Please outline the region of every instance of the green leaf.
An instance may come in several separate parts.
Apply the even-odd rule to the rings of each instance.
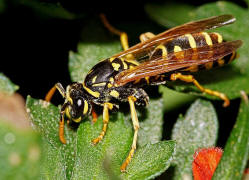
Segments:
[[[191,102],[197,98],[198,97],[193,95],[187,94],[186,94],[172,90],[168,88],[165,86],[160,86],[159,88],[159,92],[162,93],[164,102],[163,106],[164,111],[169,112],[174,109],[176,109],[181,106]]]
[[[174,164],[176,164],[176,168],[175,179],[182,179],[187,176],[190,177],[192,176],[192,171],[191,166],[192,168],[193,155],[195,151],[199,148],[213,146],[216,141],[218,129],[218,123],[216,113],[211,103],[210,102],[198,99],[191,106],[184,117],[180,116],[174,126],[172,134],[172,138],[177,142],[176,149],[176,153],[174,159]]]
[[[14,127],[10,125],[5,124],[0,120],[0,159],[1,157],[0,165],[0,169],[1,179],[38,179],[40,176],[40,172],[42,153],[43,150],[41,146],[41,139],[39,135],[33,131],[29,130],[21,130]]]
[[[4,93],[8,95],[10,95],[14,93],[15,91],[19,89],[19,87],[10,81],[9,78],[7,78],[4,74],[0,73],[0,92]]]
[[[81,123],[76,133],[66,128],[66,133],[67,144],[64,145],[59,142],[58,133],[59,109],[49,103],[40,100],[36,100],[29,97],[27,99],[27,110],[33,123],[38,131],[40,131],[44,139],[44,145],[46,158],[43,163],[42,174],[44,178],[53,179],[51,178],[64,179],[90,179],[94,178],[99,179],[108,179],[111,173],[116,177],[124,176],[124,178],[134,176],[134,178],[147,178],[157,176],[168,168],[170,162],[171,162],[175,146],[174,141],[163,142],[159,142],[155,144],[146,146],[139,148],[127,169],[127,175],[121,174],[120,169],[121,164],[125,159],[130,149],[132,143],[133,131],[131,121],[127,121],[122,113],[118,113],[112,116],[111,116],[107,132],[103,140],[98,145],[94,146],[91,144],[91,140],[97,137],[101,131],[103,123],[101,116],[95,124],[88,121]],[[110,165],[105,165],[109,158]],[[148,171],[148,166],[150,166],[150,171]]]
[[[224,40],[232,40],[241,39],[244,43],[242,47],[238,49],[239,57],[232,63],[224,67],[194,74],[196,78],[204,87],[209,88],[213,90],[218,90],[228,95],[228,97],[232,99],[240,96],[240,90],[244,89],[243,90],[247,93],[249,93],[249,85],[248,80],[249,76],[248,47],[249,42],[249,38],[247,34],[247,29],[249,28],[249,24],[245,23],[249,18],[249,11],[229,2],[224,2],[220,1],[218,2],[206,4],[194,9],[191,7],[186,8],[183,12],[183,18],[174,18],[180,15],[179,11],[172,11],[172,5],[167,3],[158,5],[159,4],[148,4],[146,8],[152,19],[165,26],[169,27],[170,23],[164,23],[165,19],[175,25],[179,25],[187,22],[200,19],[223,14],[231,14],[235,16],[237,20],[236,20],[235,24],[213,30],[220,33],[224,36]],[[174,84],[174,88],[179,91],[190,92],[196,94],[200,94],[199,90],[192,85],[186,85],[186,83],[182,83],[180,84]],[[177,8],[184,8],[186,4],[177,3]],[[216,98],[208,95],[205,95],[206,97],[211,98]]]
[[[73,165],[74,167],[75,152],[75,148],[74,144],[76,140],[76,133],[72,130],[65,128],[65,137],[67,140],[67,144],[63,145],[59,140],[58,132],[59,130],[59,109],[53,105],[44,101],[34,99],[29,96],[28,95],[26,103],[27,111],[28,112],[32,122],[35,126],[34,127],[41,133],[44,138],[44,148],[47,155],[44,164],[43,174],[50,179],[57,177],[59,171],[63,180],[70,177],[72,173]]]
[[[175,141],[162,141],[155,144],[148,144],[141,148],[137,151],[128,168],[128,172],[121,175],[125,179],[135,179],[133,180],[142,179],[150,179],[154,178],[166,170],[170,165],[175,149],[175,145],[176,145]],[[157,172],[156,174],[154,173]]]
[[[239,109],[239,113],[236,121],[232,131],[227,141],[226,146],[225,146],[223,155],[218,166],[212,179],[232,179],[234,180],[239,179],[237,180],[242,179],[242,178],[246,164],[248,160],[249,152],[249,120],[248,122],[249,116],[249,108],[247,95],[244,95],[244,99],[242,98],[241,104]]]

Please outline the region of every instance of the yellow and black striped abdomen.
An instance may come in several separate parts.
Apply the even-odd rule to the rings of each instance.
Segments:
[[[168,54],[174,52],[179,52],[187,49],[191,49],[194,51],[193,52],[197,50],[195,48],[206,46],[210,46],[210,48],[215,44],[224,42],[222,37],[219,33],[211,32],[213,33],[201,32],[197,32],[199,33],[187,34],[174,38],[170,40],[163,44],[162,44],[155,48],[154,52],[152,53],[151,58],[155,58],[160,56],[167,57]],[[217,66],[223,66],[223,65],[231,62],[235,57],[235,52],[226,56],[222,59],[218,59],[212,62],[207,63],[203,65],[196,66],[192,66],[185,69],[183,70],[186,71],[195,72],[202,69],[210,69]],[[178,53],[176,57],[180,61],[182,56],[184,56],[184,53]],[[192,59],[194,59],[198,60],[198,55],[194,55],[197,57],[192,57]],[[209,55],[212,56],[212,54]]]

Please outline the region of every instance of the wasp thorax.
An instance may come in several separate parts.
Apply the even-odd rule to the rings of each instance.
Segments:
[[[83,118],[83,117],[91,112],[91,105],[85,92],[82,84],[80,83],[74,83],[68,86],[67,85],[66,94],[66,98],[65,103],[68,103],[68,105],[66,109],[66,114],[68,117],[70,119],[75,122],[80,122]]]

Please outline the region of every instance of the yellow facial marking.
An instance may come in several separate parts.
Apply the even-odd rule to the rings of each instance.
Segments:
[[[192,35],[190,34],[185,34],[186,38],[187,37],[191,48],[196,48],[197,46],[196,47],[196,42]]]
[[[105,86],[107,84],[104,82],[100,83],[98,83],[91,85],[94,87]]]
[[[201,34],[203,35],[207,44],[211,46],[212,44],[213,46],[212,40],[208,33],[206,32],[202,32]]]
[[[214,33],[218,38],[218,43],[221,43],[223,41],[223,37],[218,33],[214,32]]]
[[[118,71],[120,66],[120,64],[116,63],[112,63],[112,65],[115,71]]]
[[[97,76],[96,76],[92,79],[92,83],[95,83]]]
[[[93,91],[87,87],[86,88],[85,83],[83,83],[83,88],[90,94],[95,97],[99,97],[100,95],[100,93],[98,92]]]
[[[86,100],[84,100],[84,107],[83,114],[85,115],[88,111],[88,104]]]
[[[112,90],[110,93],[110,95],[116,98],[119,97],[119,92],[115,90]]]

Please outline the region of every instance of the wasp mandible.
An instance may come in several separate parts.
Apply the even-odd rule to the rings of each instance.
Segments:
[[[223,107],[229,106],[229,100],[227,96],[220,92],[204,88],[190,73],[203,69],[210,69],[217,66],[222,66],[231,62],[236,56],[236,51],[242,44],[241,40],[224,42],[222,37],[219,33],[211,32],[203,32],[206,30],[212,29],[233,23],[236,19],[231,15],[222,15],[187,23],[168,30],[160,34],[156,35],[152,33],[145,33],[140,36],[141,43],[129,48],[127,34],[111,26],[104,15],[101,15],[101,19],[108,30],[120,36],[121,43],[124,51],[102,61],[95,65],[88,73],[83,82],[76,82],[67,86],[66,91],[59,82],[47,93],[45,100],[50,101],[56,89],[58,90],[65,100],[60,112],[59,134],[59,138],[62,143],[66,143],[64,136],[64,124],[65,118],[72,122],[81,123],[84,117],[93,114],[93,121],[97,120],[93,106],[97,105],[103,107],[103,127],[101,132],[98,137],[92,140],[93,145],[101,141],[106,133],[109,120],[109,110],[118,109],[120,102],[128,102],[130,106],[131,116],[134,129],[134,133],[133,140],[129,154],[121,166],[121,171],[125,171],[136,149],[139,126],[139,123],[134,105],[145,106],[148,104],[149,98],[143,87],[150,85],[155,85],[164,84],[168,81],[174,81],[179,80],[194,84],[201,92],[216,96],[224,101]]]

